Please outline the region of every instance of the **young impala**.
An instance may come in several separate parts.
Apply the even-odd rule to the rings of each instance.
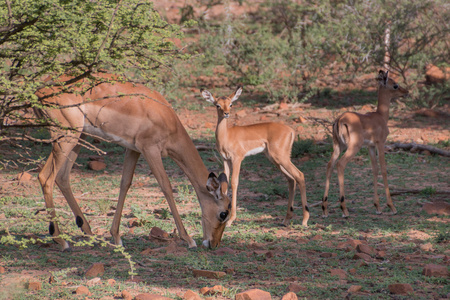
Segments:
[[[126,148],[124,164],[117,207],[111,229],[115,244],[122,244],[119,232],[120,221],[126,195],[131,183],[139,156],[143,155],[157,180],[167,200],[181,238],[186,241],[190,247],[195,247],[196,243],[187,233],[183,225],[174,200],[171,184],[163,166],[162,157],[169,156],[179,165],[191,182],[196,192],[202,212],[203,244],[207,247],[216,247],[219,243],[228,218],[230,201],[226,194],[227,188],[227,179],[223,173],[218,178],[212,173],[208,172],[190,138],[169,103],[158,93],[138,84],[117,82],[99,84],[82,93],[61,94],[59,88],[45,88],[36,93],[43,103],[51,106],[45,113],[46,117],[69,129],[53,131],[52,136],[54,142],[51,154],[38,176],[44,195],[46,206],[53,218],[49,226],[49,232],[64,250],[69,248],[68,243],[59,237],[60,231],[56,220],[53,199],[53,190],[55,181],[62,192],[75,216],[76,223],[84,233],[92,235],[91,229],[75,199],[70,186],[69,174],[81,148],[80,144],[87,135],[100,137],[111,142],[119,144]],[[111,80],[112,76],[96,74],[100,77],[105,77],[104,81]],[[70,78],[60,78],[62,83]]]
[[[288,226],[290,220],[293,216],[293,206],[295,194],[296,184],[298,184],[300,189],[303,212],[303,219],[302,223],[305,227],[309,218],[309,210],[307,204],[305,182],[303,173],[297,169],[291,161],[291,151],[295,136],[295,131],[291,128],[285,125],[278,123],[263,123],[244,126],[240,126],[228,127],[227,120],[230,114],[232,103],[238,99],[242,92],[242,88],[240,85],[234,93],[227,97],[214,98],[212,94],[206,90],[202,90],[201,93],[205,100],[213,104],[217,107],[218,120],[215,134],[216,136],[216,148],[222,156],[224,160],[224,171],[228,179],[232,168],[232,176],[230,180],[232,191],[232,201],[231,214],[226,225],[230,225],[236,218],[236,209],[237,193],[241,163],[245,157],[259,153],[264,152],[268,159],[278,167],[288,180],[289,193],[288,208],[286,216],[283,225]]]
[[[387,204],[390,208],[393,214],[397,213],[391,198],[388,185],[386,163],[384,153],[385,142],[389,132],[387,124],[389,116],[389,105],[391,99],[407,95],[408,91],[389,78],[389,71],[385,72],[380,69],[377,79],[378,83],[378,106],[376,111],[371,113],[363,114],[352,112],[347,112],[337,118],[333,125],[333,154],[327,166],[325,190],[322,201],[323,217],[327,217],[328,195],[331,174],[335,165],[337,165],[338,178],[340,194],[339,198],[344,217],[348,217],[349,213],[346,207],[344,187],[344,171],[347,164],[355,155],[363,145],[367,145],[369,149],[369,154],[372,166],[373,173],[374,193],[374,204],[377,214],[381,214],[381,210],[377,190],[377,184],[378,168],[376,158],[376,152],[377,150],[387,199]],[[338,160],[340,153],[346,149],[346,153]]]

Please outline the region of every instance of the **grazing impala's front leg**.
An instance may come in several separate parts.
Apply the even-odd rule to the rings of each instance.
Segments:
[[[135,170],[136,164],[140,156],[140,153],[129,149],[127,149],[125,155],[122,177],[120,185],[120,189],[117,207],[112,224],[110,231],[116,245],[123,245],[120,237],[119,230],[121,217],[127,193],[131,185]]]

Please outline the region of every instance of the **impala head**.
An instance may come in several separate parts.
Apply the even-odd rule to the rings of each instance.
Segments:
[[[209,248],[214,248],[219,245],[226,223],[229,217],[229,213],[231,208],[231,201],[227,195],[228,183],[226,175],[223,173],[217,178],[214,173],[210,173],[206,185],[208,192],[214,196],[214,203],[210,203],[207,207],[202,207],[202,215],[203,239],[203,246]]]
[[[223,96],[216,99],[213,96],[209,91],[205,90],[201,90],[202,95],[206,101],[207,101],[215,105],[217,108],[218,113],[219,117],[228,118],[229,118],[232,105],[232,103],[238,99],[242,92],[242,86],[238,86],[234,93],[233,93],[228,97],[223,97]]]
[[[391,96],[390,95],[390,99],[391,99],[408,95],[409,91],[399,86],[393,79],[389,78],[389,71],[384,72],[383,70],[380,70],[378,74],[377,80],[379,84],[379,88],[389,92]]]

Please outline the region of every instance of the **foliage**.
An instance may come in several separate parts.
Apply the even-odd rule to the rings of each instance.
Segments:
[[[139,0],[119,1],[98,0],[92,1],[29,0],[17,1],[4,0],[0,6],[0,56],[3,62],[0,74],[0,113],[1,139],[5,139],[8,134],[12,134],[10,128],[34,125],[41,126],[47,124],[37,124],[32,114],[24,114],[23,109],[44,107],[42,100],[35,95],[36,91],[45,87],[59,86],[63,92],[73,92],[68,86],[79,79],[83,78],[91,83],[87,88],[99,83],[102,79],[91,75],[100,72],[110,72],[127,79],[138,79],[142,82],[159,82],[158,72],[162,69],[169,70],[174,60],[188,58],[173,44],[173,38],[182,38],[181,26],[165,22],[153,7],[152,2],[143,2]],[[70,75],[70,79],[57,80],[63,74]]]

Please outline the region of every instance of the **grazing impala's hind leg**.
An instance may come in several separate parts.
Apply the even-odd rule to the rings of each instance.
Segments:
[[[76,157],[76,151],[71,154],[72,150],[76,147],[80,134],[68,134],[58,142],[54,143],[52,151],[47,161],[38,176],[39,181],[41,185],[44,196],[46,206],[52,218],[49,225],[49,232],[51,236],[56,237],[60,235],[59,227],[56,221],[56,213],[54,205],[53,196],[54,183],[59,172],[66,164],[69,156]],[[53,239],[63,248],[63,250],[70,248],[67,242],[60,238]],[[67,175],[64,170],[59,180],[67,194],[67,191],[65,181],[63,178]]]
[[[241,169],[242,158],[233,158],[232,163],[231,185],[232,191],[232,199],[231,206],[232,204],[230,216],[227,222],[227,226],[231,226],[231,225],[236,218],[237,212],[237,192],[239,183],[240,167]]]
[[[140,153],[129,149],[127,149],[125,155],[122,177],[120,185],[120,191],[116,210],[110,231],[116,245],[122,245],[122,241],[119,234],[119,230],[121,217],[126,195],[131,185],[135,170],[136,164],[140,156]]]
[[[69,205],[74,215],[77,226],[85,233],[92,236],[92,232],[88,222],[85,217],[80,208],[74,196],[71,188],[70,183],[69,176],[70,178],[70,172],[77,157],[81,148],[81,145],[76,145],[69,154],[65,162],[58,173],[55,179],[56,184],[57,184]]]

